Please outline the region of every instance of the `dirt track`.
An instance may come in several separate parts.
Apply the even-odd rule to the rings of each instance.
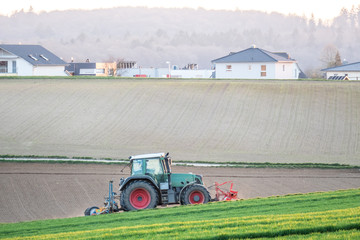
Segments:
[[[53,80],[39,79],[6,80],[0,79],[0,154],[31,155],[54,155],[122,158],[143,153],[168,151],[178,160],[241,161],[250,162],[305,162],[338,163],[360,165],[360,82],[285,81],[207,80],[135,80],[57,79]]]
[[[82,216],[85,208],[95,205],[101,206],[107,192],[109,180],[114,180],[116,190],[120,177],[127,177],[129,169],[125,169],[123,175],[119,172],[124,166],[84,164],[7,163],[0,163],[0,185],[1,189],[0,200],[0,222],[15,222],[42,219]],[[228,168],[206,168],[173,166],[173,172],[191,172],[203,175],[205,183],[209,188],[214,182],[234,181],[235,190],[239,190],[239,197],[243,199],[295,193],[302,193],[318,191],[325,191],[360,187],[360,170],[330,170],[308,169],[250,169]],[[210,188],[212,197],[214,193],[212,188]]]

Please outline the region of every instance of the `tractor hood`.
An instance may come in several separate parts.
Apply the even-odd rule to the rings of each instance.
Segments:
[[[174,187],[182,187],[190,183],[194,183],[195,182],[201,184],[202,184],[202,180],[200,176],[192,174],[186,174],[176,173],[172,173],[171,176],[171,186]]]

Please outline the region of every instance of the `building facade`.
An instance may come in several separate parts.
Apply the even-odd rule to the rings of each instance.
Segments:
[[[239,52],[231,53],[229,55],[213,60],[212,62],[215,67],[215,78],[244,79],[298,79],[302,72],[297,63],[296,60],[292,59],[288,54],[283,52],[275,53],[264,50],[254,46]]]
[[[66,76],[65,69],[67,63],[62,60],[54,54],[43,47],[39,45],[16,45],[0,44],[0,76]]]
[[[330,68],[322,69],[321,71],[325,72],[325,75],[326,79],[333,80],[360,80],[360,62],[356,62],[354,63],[346,64],[344,65]]]
[[[69,63],[69,64],[65,69],[68,74],[71,75],[96,76],[115,76],[117,72],[117,66],[116,62],[105,63],[85,62],[83,63]]]

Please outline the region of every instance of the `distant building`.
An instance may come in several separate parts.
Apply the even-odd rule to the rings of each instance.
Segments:
[[[352,63],[339,66],[330,68],[322,69],[321,71],[325,72],[326,76],[326,79],[333,80],[360,80],[360,62],[354,62],[356,63]]]
[[[89,62],[79,63],[72,63],[74,62],[70,63],[69,64],[65,69],[69,75],[73,75],[94,76],[112,76],[116,75],[117,70],[116,66],[116,62],[110,63],[93,63]]]
[[[135,68],[137,67],[137,63],[134,61],[119,61],[117,64],[117,68],[120,69],[124,69]]]
[[[118,69],[118,76],[125,77],[131,77],[154,78],[211,78],[213,74],[214,70],[201,70],[197,69],[193,70],[189,69],[177,69],[176,67],[169,70],[169,68],[147,68],[135,67],[137,68]]]
[[[257,79],[296,79],[305,77],[295,60],[291,58],[286,52],[270,52],[253,46],[242,51],[230,53],[229,55],[211,61],[215,66],[215,78]]]
[[[0,44],[0,76],[66,76],[66,73],[64,71],[67,63],[62,60],[51,52],[39,45],[16,45]]]

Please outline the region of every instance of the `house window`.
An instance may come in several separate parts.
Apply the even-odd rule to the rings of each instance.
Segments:
[[[17,70],[16,61],[12,61],[12,73],[16,73],[17,72],[16,68]]]
[[[261,65],[261,77],[266,77],[266,65]]]
[[[105,69],[96,69],[96,73],[99,74],[105,74]]]
[[[8,62],[6,61],[0,61],[0,73],[7,73],[8,71]]]
[[[285,71],[285,65],[283,65],[283,71]]]
[[[232,65],[226,65],[226,71],[231,71],[232,69]]]
[[[250,64],[248,67],[248,70],[251,70],[252,66]]]

